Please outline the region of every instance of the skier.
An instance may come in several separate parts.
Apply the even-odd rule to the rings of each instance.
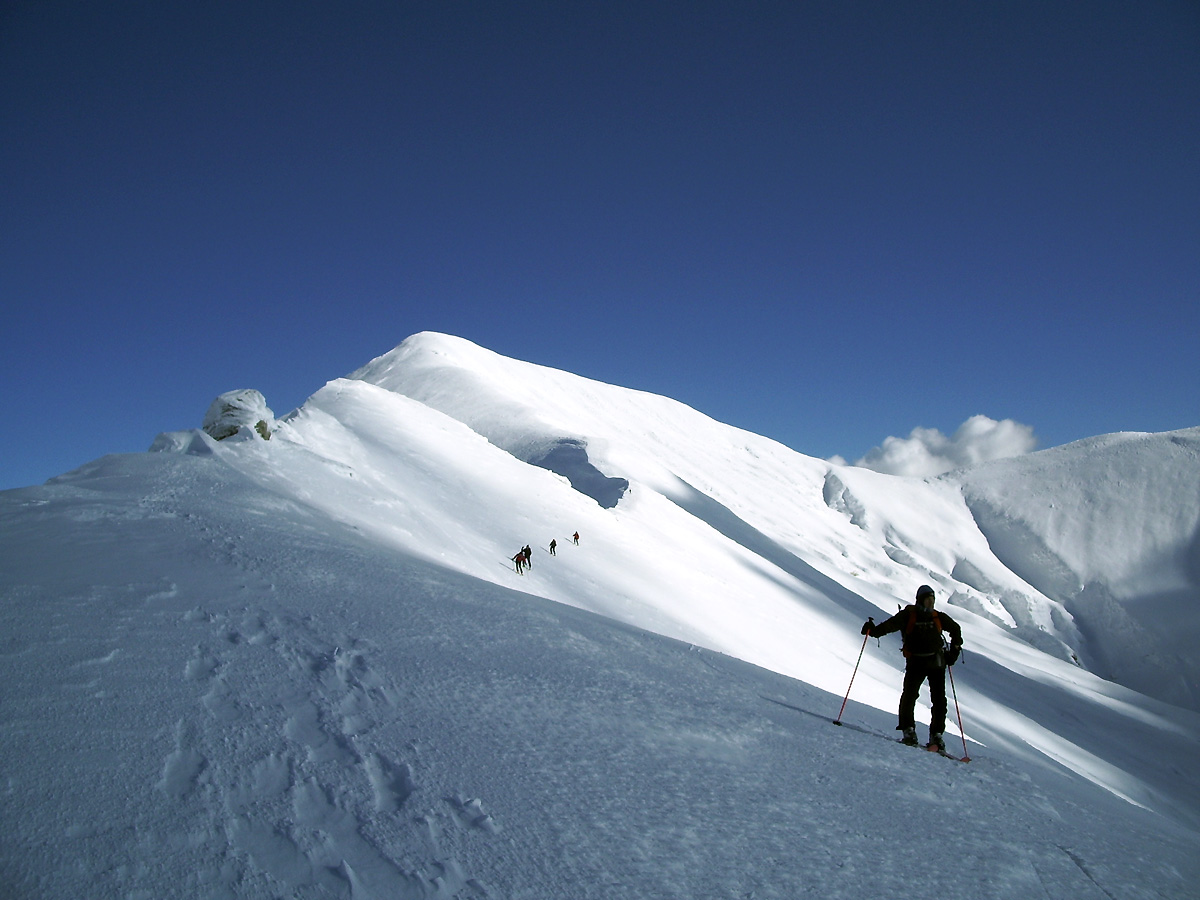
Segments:
[[[556,539],[552,539],[549,545],[549,551],[550,555],[555,556],[557,544]]]
[[[524,549],[522,549],[512,558],[517,574],[523,574],[524,569],[529,562]]]
[[[531,568],[532,562],[532,549],[528,544],[521,550],[524,555],[526,569],[527,568]]]
[[[573,543],[576,545],[580,544],[579,543],[579,539],[580,535],[577,531],[573,534]]]
[[[903,631],[902,651],[907,660],[900,703],[898,730],[902,731],[902,743],[917,746],[914,710],[923,683],[928,679],[932,706],[927,749],[945,752],[943,735],[947,711],[946,666],[957,660],[962,643],[961,628],[947,613],[934,611],[935,591],[928,585],[921,585],[916,591],[916,604],[906,607],[884,622],[876,624],[869,620],[862,627],[861,634],[878,637],[898,631]],[[945,647],[943,631],[949,632],[951,639],[949,651]]]

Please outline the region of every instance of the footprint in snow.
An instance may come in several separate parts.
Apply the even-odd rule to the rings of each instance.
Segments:
[[[183,720],[179,721],[176,731],[176,748],[164,760],[163,773],[158,786],[167,795],[176,799],[182,799],[192,792],[207,764],[205,757],[194,748],[195,736]]]
[[[285,705],[287,716],[284,728],[286,737],[307,747],[312,762],[325,762],[352,763],[360,761],[357,753],[344,735],[331,733],[322,726],[320,711],[312,701],[306,698],[289,700]]]
[[[453,809],[457,820],[465,827],[480,830],[490,834],[499,833],[500,827],[490,814],[484,813],[481,800],[464,798],[460,794],[446,799]]]
[[[405,802],[416,788],[411,769],[407,764],[397,764],[378,754],[371,754],[365,762],[364,766],[375,797],[375,807],[377,812],[386,813],[396,812]]]
[[[185,679],[192,681],[206,681],[214,676],[219,666],[218,658],[207,653],[203,646],[197,645],[195,649],[195,654],[185,667]]]

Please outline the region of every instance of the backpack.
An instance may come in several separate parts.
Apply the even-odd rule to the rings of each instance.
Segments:
[[[931,620],[927,623],[921,623],[921,628],[916,628],[918,608],[914,605],[909,607],[909,615],[903,631],[904,639],[902,651],[906,658],[911,656],[934,657],[934,661],[938,667],[953,666],[959,658],[962,646],[947,643],[937,611],[931,611]],[[915,631],[916,635],[910,648],[910,635]]]
[[[936,610],[932,611],[929,621],[917,623],[918,607],[914,605],[908,608],[909,615],[903,633],[902,653],[907,658],[915,656],[926,657],[934,657],[939,666],[944,665],[944,638],[940,619]]]

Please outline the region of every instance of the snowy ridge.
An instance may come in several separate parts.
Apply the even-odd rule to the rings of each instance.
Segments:
[[[1137,603],[1153,600],[1159,623],[1182,631],[1195,590],[1196,433],[1111,437],[921,481],[829,464],[713,420],[675,401],[496,356],[461,339],[425,334],[318,392],[262,440],[248,429],[219,444],[202,431],[160,435],[152,453],[105,458],[41,487],[0,493],[0,594],[8,628],[0,648],[0,756],[6,764],[0,880],[14,896],[313,897],[899,897],[928,874],[906,839],[917,825],[923,844],[956,848],[959,889],[977,897],[1187,896],[1200,870],[1194,852],[1200,827],[1199,715],[1098,675],[1102,662],[1123,671],[1137,658],[1090,603],[1100,589],[1140,627]],[[897,641],[863,642],[858,625],[891,612],[925,581],[963,626],[968,658],[953,671],[972,761],[967,766],[901,747],[892,740],[901,664]],[[842,730],[831,725],[861,650],[862,658]],[[508,559],[525,543],[535,547],[531,572],[518,577]],[[1136,592],[1154,570],[1154,597]]]

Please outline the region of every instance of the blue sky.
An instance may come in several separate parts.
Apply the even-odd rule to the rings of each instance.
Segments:
[[[420,330],[454,333],[506,355],[669,396],[814,456],[854,458],[917,427],[951,433],[973,415],[1016,420],[1049,446],[1116,430],[1159,431],[1200,425],[1200,370],[1193,359],[1200,329],[1200,8],[1194,3],[751,3],[95,3],[16,0],[0,7],[0,298],[3,304],[0,488],[37,483],[106,453],[145,450],[159,431],[197,427],[216,394],[249,386],[262,391],[277,415]]]

